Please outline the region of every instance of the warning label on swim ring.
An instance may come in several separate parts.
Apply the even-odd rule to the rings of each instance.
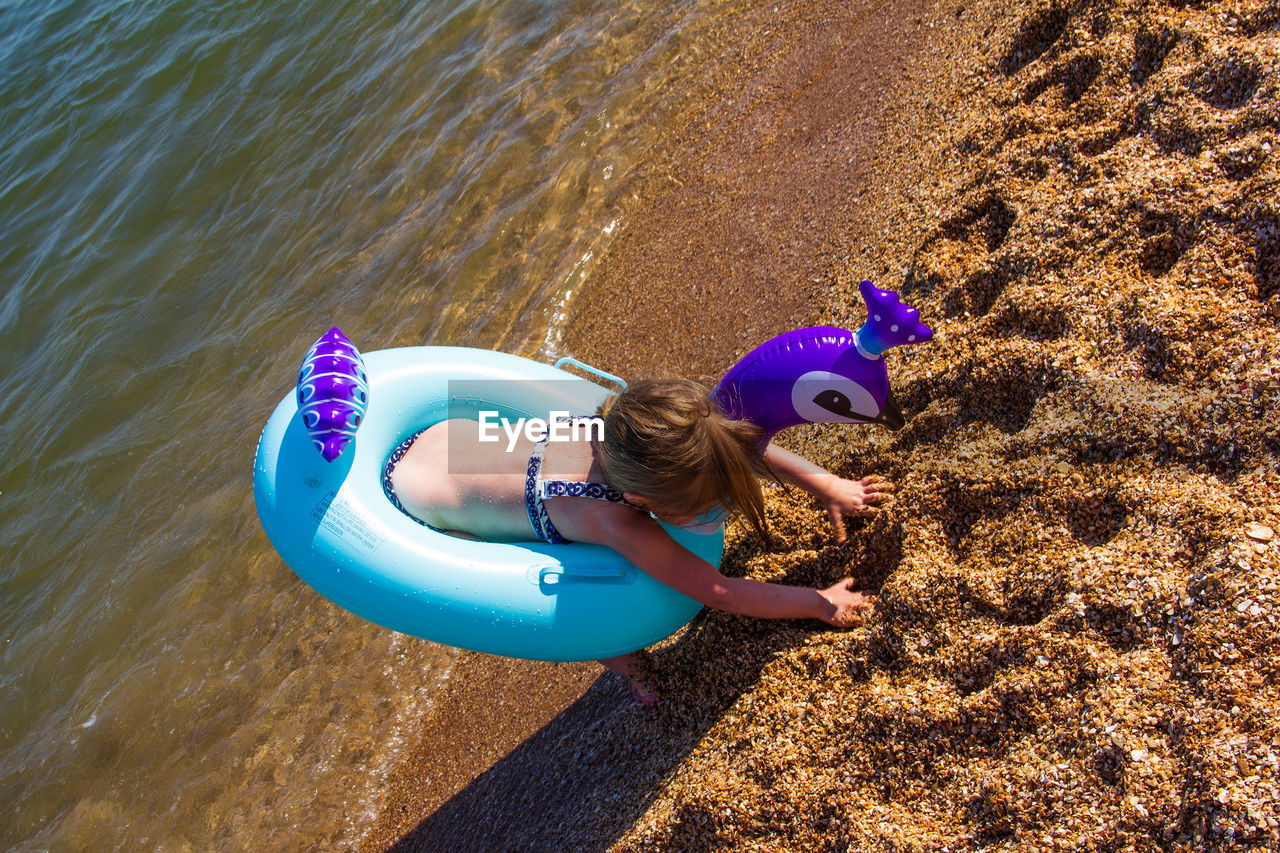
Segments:
[[[319,522],[321,526],[350,544],[372,551],[382,543],[384,537],[378,534],[366,516],[343,499],[337,498],[336,492],[330,491],[315,507],[312,512],[312,518]]]

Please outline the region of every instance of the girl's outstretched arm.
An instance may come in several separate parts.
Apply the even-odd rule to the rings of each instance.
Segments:
[[[815,618],[837,627],[848,627],[859,622],[867,609],[874,605],[875,597],[854,590],[851,578],[824,589],[776,584],[741,578],[726,578],[715,568],[677,543],[653,520],[625,509],[626,515],[614,515],[613,522],[599,530],[599,543],[612,548],[652,577],[709,607],[739,614],[762,618]]]
[[[771,443],[766,449],[764,458],[783,482],[798,486],[823,501],[835,532],[837,543],[845,542],[844,518],[851,516],[870,516],[879,511],[880,506],[891,502],[895,488],[893,484],[873,476],[856,481],[843,479],[799,455]]]

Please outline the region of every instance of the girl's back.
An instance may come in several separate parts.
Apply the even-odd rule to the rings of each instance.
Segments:
[[[391,472],[391,484],[405,511],[431,526],[451,532],[469,534],[490,541],[526,541],[535,538],[530,521],[525,491],[535,441],[522,434],[512,442],[504,435],[500,441],[481,441],[477,421],[453,419],[438,423],[417,436]],[[590,441],[582,436],[545,443],[541,468],[542,478],[580,482],[604,481]],[[564,519],[567,526],[573,527],[573,519]]]

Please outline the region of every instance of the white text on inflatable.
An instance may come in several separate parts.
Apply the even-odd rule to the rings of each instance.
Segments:
[[[579,418],[570,420],[568,411],[550,411],[548,420],[537,418],[520,418],[513,420],[501,417],[498,411],[481,410],[478,414],[478,440],[482,442],[497,442],[501,440],[501,434],[505,433],[508,440],[506,451],[512,452],[521,434],[532,441],[538,441],[545,434],[548,441],[604,440],[604,421],[599,418]]]

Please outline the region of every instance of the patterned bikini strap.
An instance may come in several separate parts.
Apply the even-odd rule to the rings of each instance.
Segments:
[[[606,483],[590,481],[586,482],[562,480],[545,480],[539,475],[537,483],[537,496],[539,500],[550,497],[580,497],[603,500],[620,504],[638,511],[647,511],[633,504],[625,498],[623,492],[610,486]],[[550,433],[548,429],[535,443],[534,454],[541,457],[544,452]],[[596,416],[569,416],[568,421],[593,420]]]
[[[582,497],[603,500],[620,504],[639,511],[644,511],[627,500],[622,492],[605,483],[558,480],[540,480],[538,486],[538,498],[559,497]]]

